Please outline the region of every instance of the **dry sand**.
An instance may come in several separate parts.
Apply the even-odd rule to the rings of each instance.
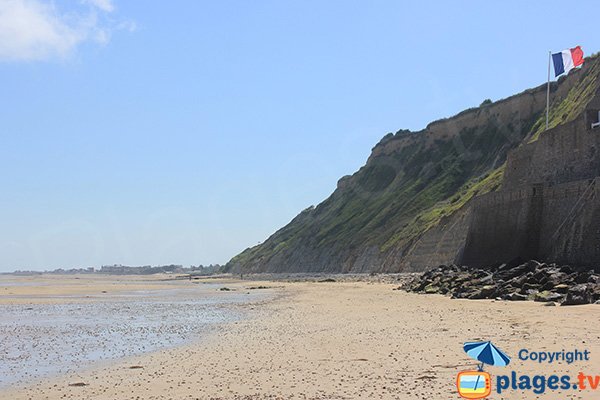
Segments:
[[[394,290],[391,284],[353,283],[267,283],[237,282],[229,286],[240,289],[258,285],[274,286],[275,299],[259,304],[248,304],[248,319],[221,326],[217,333],[200,342],[98,366],[71,376],[59,377],[0,392],[1,399],[351,399],[458,399],[454,384],[457,372],[475,367],[475,363],[464,354],[461,344],[466,341],[491,340],[514,358],[507,368],[491,367],[487,370],[493,374],[516,373],[542,374],[567,373],[575,377],[580,370],[589,374],[600,374],[600,306],[548,307],[532,302],[515,303],[490,301],[452,300],[438,295],[417,295]],[[517,353],[522,348],[538,351],[591,350],[591,361],[571,364],[540,364],[518,360]],[[541,395],[511,391],[504,395],[492,394],[492,399],[561,398],[598,399],[598,393],[573,391],[548,393]],[[69,386],[79,382],[86,386]]]

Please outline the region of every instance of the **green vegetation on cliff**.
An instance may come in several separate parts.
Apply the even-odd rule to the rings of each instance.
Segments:
[[[598,86],[597,81],[600,74],[600,63],[594,59],[588,59],[588,61],[595,60],[590,65],[589,70],[584,73],[579,70],[574,70],[569,78],[575,82],[570,89],[566,98],[560,98],[551,102],[549,110],[548,127],[553,128],[561,124],[572,121],[580,115],[584,110],[587,104],[591,101],[595,94]],[[536,121],[532,129],[532,137],[530,141],[534,141],[546,130],[546,117],[545,113]]]
[[[394,271],[401,270],[419,238],[438,228],[442,221],[452,218],[467,207],[474,196],[496,190],[501,186],[505,162],[508,151],[539,136],[544,131],[546,87],[542,86],[494,103],[486,100],[478,107],[463,111],[454,117],[434,122],[421,132],[400,131],[385,136],[375,147],[365,166],[351,176],[342,178],[333,194],[317,206],[308,208],[260,245],[245,250],[227,263],[226,270],[253,272],[337,272]],[[551,127],[569,121],[579,116],[598,90],[600,63],[597,58],[588,59],[583,69],[571,74],[552,86]]]

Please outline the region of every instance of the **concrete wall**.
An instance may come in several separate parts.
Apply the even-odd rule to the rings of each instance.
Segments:
[[[591,129],[591,123],[598,121],[598,112],[596,108],[587,110],[579,119],[545,132],[537,141],[509,152],[502,191],[481,196],[474,200],[471,221],[461,262],[468,265],[487,265],[508,261],[516,257],[537,259],[579,265],[600,265],[600,128]]]
[[[583,117],[543,133],[537,141],[513,150],[508,156],[503,186],[510,189],[541,183],[553,185],[571,181],[592,178],[600,175],[600,128],[590,129],[590,123],[587,118]],[[590,113],[597,115],[597,110]]]
[[[470,224],[471,210],[471,206],[466,206],[450,216],[442,220],[439,224],[422,235],[398,261],[403,272],[422,271],[424,266],[434,266],[444,264],[450,264],[458,262],[464,246]]]
[[[473,205],[473,215],[461,262],[467,265],[482,266],[505,262],[517,257],[577,265],[600,266],[600,178],[596,178],[565,183],[552,186],[537,186],[488,194],[477,198]]]
[[[544,190],[544,210],[542,220],[539,255],[540,259],[577,265],[600,266],[600,178],[578,181],[555,186]]]
[[[534,188],[524,188],[515,191],[490,193],[479,197],[474,201],[470,227],[468,233],[461,262],[467,265],[488,265],[521,257],[526,258],[535,257],[538,245],[540,212],[542,205],[542,198],[538,188],[534,194]]]

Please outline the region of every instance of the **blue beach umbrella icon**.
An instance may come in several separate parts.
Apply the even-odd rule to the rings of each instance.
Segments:
[[[479,371],[483,371],[484,364],[495,366],[507,366],[510,362],[510,358],[503,352],[495,346],[489,341],[482,342],[470,342],[464,343],[463,349],[470,357],[482,363],[478,367]],[[474,387],[477,388],[480,377],[478,374]]]
[[[507,366],[510,362],[510,358],[503,352],[495,346],[489,341],[482,342],[466,342],[463,347],[465,352],[472,358],[480,362],[479,370],[483,370],[483,365],[486,364],[494,366]]]

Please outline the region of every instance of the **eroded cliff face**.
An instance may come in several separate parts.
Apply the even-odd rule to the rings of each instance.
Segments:
[[[497,190],[501,185],[508,151],[522,144],[536,139],[544,127],[546,86],[542,85],[506,99],[464,111],[451,118],[435,121],[419,132],[402,131],[386,135],[374,148],[365,166],[351,176],[342,177],[332,195],[317,206],[308,208],[260,245],[247,249],[229,262],[225,269],[234,272],[388,272],[406,270],[422,270],[428,266],[455,261],[463,248],[469,224],[471,199],[477,195]],[[587,59],[584,67],[551,86],[551,125],[555,126],[576,119],[598,90],[597,78],[600,66],[597,58]]]

